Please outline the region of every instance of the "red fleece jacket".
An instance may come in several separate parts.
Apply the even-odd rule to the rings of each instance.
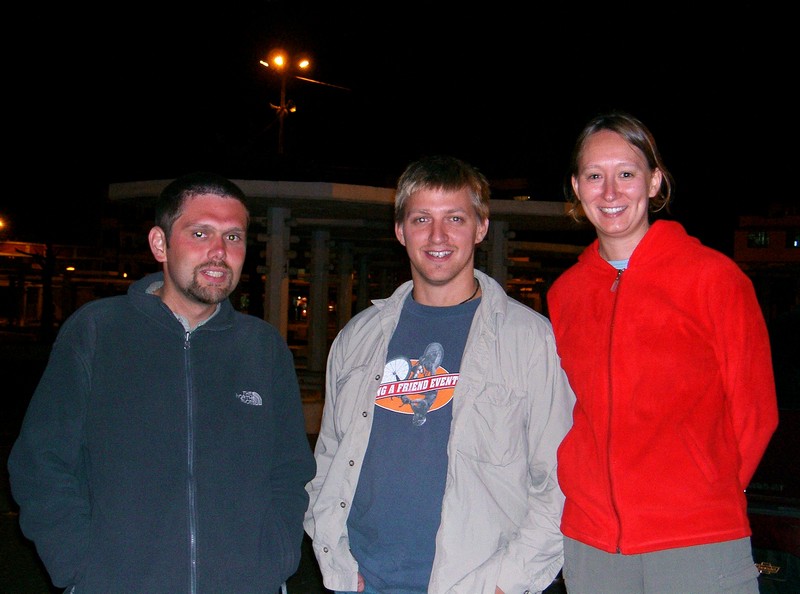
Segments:
[[[562,363],[577,397],[573,415],[574,424],[558,450],[558,478],[566,499],[561,527],[564,535],[605,551],[633,554],[730,540],[750,536],[745,490],[778,423],[778,410],[767,329],[751,281],[731,259],[691,238],[677,222],[657,221],[650,227],[621,274],[600,256],[596,240],[554,284],[548,294],[548,306]]]

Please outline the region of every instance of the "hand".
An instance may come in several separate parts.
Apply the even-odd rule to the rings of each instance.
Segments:
[[[358,573],[357,578],[357,592],[363,592],[365,588],[365,581],[363,577],[360,573]]]
[[[496,586],[495,593],[496,594],[505,594],[505,592],[498,586]]]

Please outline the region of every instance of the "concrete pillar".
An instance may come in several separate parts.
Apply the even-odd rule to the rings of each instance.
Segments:
[[[308,322],[308,371],[314,373],[324,373],[327,358],[328,346],[327,342],[328,322],[329,241],[330,233],[327,229],[313,229],[311,240],[311,281],[309,289]]]
[[[396,288],[393,282],[393,278],[385,268],[381,268],[378,274],[379,294],[376,296],[380,298],[388,298]]]
[[[362,254],[358,260],[358,286],[357,293],[356,312],[362,311],[370,305],[369,292],[369,256],[366,254]]]
[[[508,250],[507,241],[509,225],[506,221],[491,221],[488,233],[489,244],[488,248],[487,274],[493,278],[504,288],[506,287],[508,271],[507,260],[507,254]]]
[[[289,265],[290,227],[286,224],[290,217],[290,209],[286,208],[272,207],[268,209],[267,223],[266,252],[265,268],[266,272],[264,299],[264,318],[279,330],[285,340],[288,332],[289,293]]]
[[[353,291],[353,268],[354,264],[352,244],[345,242],[339,246],[337,266],[338,278],[337,303],[337,327],[339,330],[345,326],[352,316]]]

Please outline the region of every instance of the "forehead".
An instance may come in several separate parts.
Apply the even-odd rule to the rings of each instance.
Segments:
[[[587,137],[580,154],[580,164],[584,167],[607,162],[620,162],[640,164],[646,164],[646,159],[642,151],[630,143],[622,135],[610,130],[601,130]]]
[[[466,187],[456,190],[423,188],[416,191],[409,196],[406,206],[407,211],[446,211],[467,210],[472,208],[472,200],[468,189]]]
[[[246,207],[238,199],[212,194],[198,194],[185,199],[178,220],[186,224],[206,222],[224,222],[246,227],[247,215]]]

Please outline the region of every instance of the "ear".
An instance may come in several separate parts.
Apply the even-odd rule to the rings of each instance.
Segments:
[[[476,245],[480,243],[484,239],[488,232],[489,224],[489,218],[480,220],[476,229],[475,240]]]
[[[161,262],[166,262],[167,258],[166,247],[166,237],[162,228],[158,226],[151,227],[148,238],[151,251],[156,261]]]
[[[573,191],[574,195],[580,200],[580,196],[578,192],[578,183],[575,175],[571,175],[571,184]]]
[[[401,223],[395,223],[395,233],[396,237],[402,246],[403,244],[404,248],[406,244],[405,241],[403,228]]]
[[[663,175],[659,168],[655,168],[652,173],[651,179],[650,181],[649,198],[656,196],[661,186]]]

